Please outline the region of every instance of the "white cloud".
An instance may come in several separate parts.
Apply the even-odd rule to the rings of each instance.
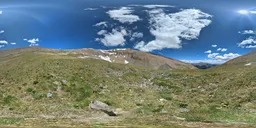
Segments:
[[[39,46],[39,42],[38,44],[39,40],[39,38],[34,38],[30,39],[23,39],[23,40],[28,42],[29,43],[31,44],[29,45],[30,47],[33,46]]]
[[[144,34],[140,32],[137,32],[133,33],[130,39],[130,41],[134,41],[136,37],[137,38],[143,38]]]
[[[8,43],[8,42],[4,40],[0,40],[0,44],[2,44],[7,45]]]
[[[17,45],[16,44],[15,42],[13,42],[9,44],[13,45]]]
[[[103,35],[107,33],[107,31],[105,30],[101,30],[96,34],[101,35]]]
[[[33,44],[34,44],[38,42],[39,42],[39,38],[34,38],[26,41]]]
[[[93,11],[99,9],[97,8],[87,8],[83,10],[87,11]]]
[[[228,54],[227,54],[215,56],[214,60],[215,58],[215,60],[226,61],[233,59],[240,56],[240,54],[230,53]]]
[[[256,11],[250,11],[251,14],[256,14]]]
[[[4,30],[0,30],[0,34],[4,33],[5,31]]]
[[[136,15],[131,14],[133,13],[133,9],[132,11],[131,8],[126,7],[122,7],[122,8],[115,10],[111,10],[107,12],[111,18],[114,18],[112,19],[117,20],[122,23],[131,23],[139,21],[141,19]]]
[[[125,44],[126,41],[124,37],[128,35],[127,31],[123,28],[122,27],[120,31],[119,31],[115,29],[114,30],[113,28],[111,33],[107,33],[103,35],[105,37],[103,38],[96,38],[96,41],[100,41],[101,42],[106,46],[117,46],[121,45],[121,46]]]
[[[218,46],[216,45],[212,45],[212,47],[216,48]]]
[[[224,63],[224,61],[214,60],[210,59],[207,59],[203,60],[180,60],[186,63],[200,63],[200,62],[212,64],[220,64]]]
[[[152,9],[155,8],[165,8],[170,7],[174,7],[176,6],[166,5],[143,5],[143,7]]]
[[[2,14],[2,11],[0,9],[0,14]]]
[[[212,53],[212,51],[210,50],[207,51],[204,52],[208,54]]]
[[[108,27],[107,22],[100,22],[94,25],[94,26],[98,27],[99,26],[103,26]]]
[[[244,48],[256,48],[256,45],[249,45]]]
[[[238,33],[243,34],[250,34],[248,35],[252,34],[256,34],[256,31],[250,30],[245,30],[241,32]]]
[[[1,48],[5,47],[5,45],[0,45],[0,49]]]
[[[218,54],[220,53],[211,53],[213,54],[209,54],[208,57],[210,59],[198,60],[181,60],[181,61],[189,63],[198,63],[202,62],[214,64],[221,64],[226,62],[230,60],[240,56],[241,55],[236,53],[232,53],[221,55]]]
[[[186,9],[176,13],[166,14],[162,9],[161,12],[158,8],[158,11],[149,11],[151,28],[150,31],[153,36],[155,36],[155,40],[153,40],[146,44],[141,43],[137,44],[140,46],[134,46],[137,48],[142,51],[146,51],[147,52],[155,50],[161,50],[165,48],[175,48],[177,49],[182,47],[181,45],[182,39],[185,39],[190,40],[195,39],[199,36],[202,29],[207,26],[212,22],[208,19],[212,17],[212,16],[199,10],[195,9]]]
[[[217,51],[226,52],[228,50],[225,48],[218,48]]]
[[[142,49],[144,47],[145,43],[146,42],[142,41],[138,43],[133,47],[136,49]]]
[[[208,54],[208,58],[212,59],[216,57],[216,56],[220,54],[218,53],[210,53],[212,54]]]
[[[245,40],[240,43],[238,43],[238,47],[245,48],[256,48],[256,39],[254,39],[250,37],[251,38],[249,38]]]

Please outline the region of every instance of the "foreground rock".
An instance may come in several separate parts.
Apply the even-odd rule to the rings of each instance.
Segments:
[[[105,103],[102,102],[97,100],[93,100],[95,101],[92,101],[89,105],[90,108],[95,110],[102,111],[108,115],[111,116],[117,116],[117,114],[113,112],[112,107],[111,107]]]

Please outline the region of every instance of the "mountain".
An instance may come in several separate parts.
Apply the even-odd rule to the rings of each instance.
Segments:
[[[110,62],[123,64],[127,64],[144,67],[150,68],[157,69],[165,67],[164,69],[166,70],[177,69],[196,69],[193,65],[189,64],[176,60],[169,58],[144,52],[139,51],[130,49],[121,49],[105,50],[85,49],[81,49],[77,50],[72,50],[67,52],[78,54],[79,54],[84,56],[79,56],[79,58],[89,58],[102,59]]]
[[[216,64],[212,64],[200,62],[201,63],[193,63],[191,64],[199,69],[207,69],[218,65]]]
[[[46,54],[51,55],[66,56],[71,55],[80,59],[97,59],[104,60],[111,63],[127,64],[137,66],[155,69],[162,69],[166,70],[179,69],[196,69],[193,65],[182,62],[174,59],[168,58],[161,56],[144,52],[134,50],[130,49],[119,49],[107,50],[103,50],[89,49],[91,48],[85,49],[65,50],[41,49],[43,48],[36,47],[32,47],[34,48],[23,48],[10,50],[0,51],[0,56],[5,56],[11,54],[15,54],[27,52],[33,52],[36,54]]]

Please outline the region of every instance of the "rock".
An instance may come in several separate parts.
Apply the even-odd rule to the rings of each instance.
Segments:
[[[167,100],[163,98],[159,99],[160,102],[166,102]]]
[[[167,114],[169,112],[167,110],[163,109],[161,111],[162,114]]]
[[[92,101],[89,105],[90,108],[95,110],[102,111],[108,115],[111,116],[117,116],[117,114],[115,114],[110,106],[105,103],[102,102],[97,100],[93,100],[95,101]]]
[[[57,85],[61,85],[61,83],[57,81],[54,81],[53,84]]]
[[[186,113],[190,111],[188,108],[180,108],[180,112],[182,113]]]
[[[47,93],[47,98],[50,98],[54,95],[52,93]]]

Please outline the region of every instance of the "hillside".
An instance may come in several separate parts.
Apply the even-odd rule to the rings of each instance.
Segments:
[[[234,65],[247,66],[256,65],[256,51],[253,51],[249,53],[240,57],[236,58],[225,63],[225,65]]]
[[[175,60],[169,59],[146,53],[130,50],[115,50],[115,53],[111,51],[100,51],[91,49],[71,50],[65,50],[61,51],[57,50],[36,48],[23,48],[4,51],[0,51],[0,109],[0,126],[35,126],[47,127],[60,126],[71,127],[88,126],[95,127],[114,126],[137,127],[183,127],[252,127],[256,125],[256,87],[256,66],[243,66],[239,68],[231,69],[226,69],[219,66],[205,70],[191,70],[187,68],[183,70],[174,70],[175,67],[182,65],[190,66]],[[109,116],[103,112],[94,110],[89,107],[90,103],[95,100],[99,100],[112,107],[117,116],[115,117]],[[173,70],[157,70],[158,68],[163,69],[169,69],[171,67]],[[115,56],[123,56],[119,58],[115,59]],[[129,62],[125,65],[125,59]],[[161,62],[167,62],[163,64],[158,64]],[[156,64],[152,61],[156,59]],[[117,63],[113,63],[114,59]]]
[[[196,69],[195,67],[189,64],[176,60],[169,58],[164,57],[148,53],[134,50],[130,49],[122,49],[104,50],[84,49],[80,49],[78,50],[74,50],[68,51],[71,53],[83,55],[84,56],[78,56],[81,58],[91,58],[102,59],[110,62],[123,64],[127,64],[144,67],[156,69],[158,69],[164,66],[164,65],[168,65],[168,70],[175,69]]]

